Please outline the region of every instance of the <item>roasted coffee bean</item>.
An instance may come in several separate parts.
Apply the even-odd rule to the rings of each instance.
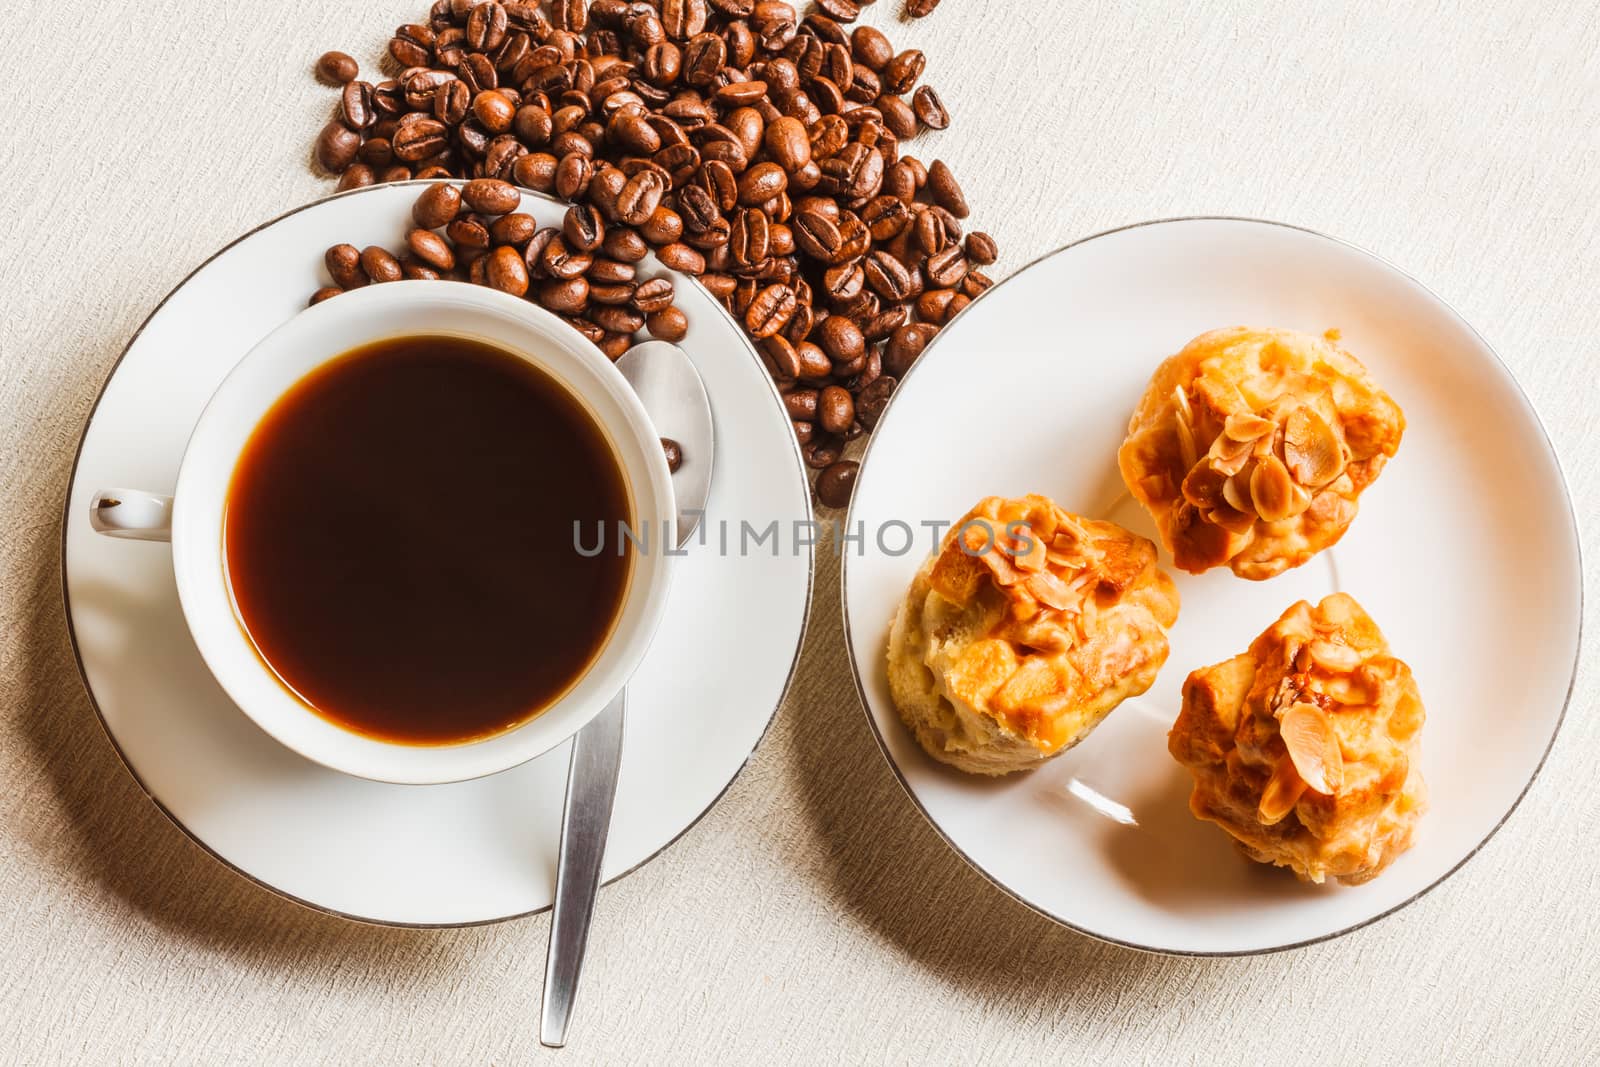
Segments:
[[[590,288],[586,279],[582,277],[544,282],[537,291],[536,298],[541,305],[556,313],[569,315],[579,313],[587,306]]]
[[[763,362],[772,377],[781,384],[791,382],[799,373],[801,365],[797,349],[782,333],[763,339],[759,344],[759,351]]]
[[[657,250],[657,256],[661,263],[671,269],[692,275],[700,275],[705,273],[707,265],[703,254],[696,249],[684,243],[672,243]]]
[[[838,364],[847,364],[862,357],[865,351],[865,340],[858,325],[848,317],[841,315],[831,315],[823,321],[816,331],[817,342],[831,359]]]
[[[636,268],[630,264],[596,256],[588,263],[586,270],[592,283],[597,284],[631,284],[636,278]]]
[[[676,473],[681,467],[683,460],[683,452],[681,444],[674,439],[662,437],[660,440],[670,473]]]
[[[961,283],[960,287],[963,294],[974,299],[993,286],[993,280],[981,271],[969,268]]]
[[[407,232],[406,241],[413,256],[422,262],[439,271],[451,271],[455,266],[455,258],[452,250],[446,241],[430,229],[417,228]]]
[[[907,139],[917,133],[918,115],[902,97],[890,94],[878,96],[875,105],[882,116],[884,125],[898,137]]]
[[[589,191],[589,182],[594,181],[595,171],[595,163],[577,152],[562,156],[562,160],[555,168],[555,194],[563,200],[577,200]]]
[[[644,315],[626,306],[591,305],[587,314],[590,319],[610,332],[628,334],[632,334],[643,328],[645,323]]]
[[[930,289],[922,294],[917,301],[917,313],[925,321],[943,325],[952,314],[951,305],[960,294],[951,289]]]
[[[354,161],[361,143],[360,135],[340,122],[335,121],[327,124],[317,139],[315,152],[318,163],[327,170],[334,173],[340,173]]]
[[[313,293],[308,302],[308,306],[313,306],[333,297],[341,294],[345,291],[337,287],[321,287]]]
[[[423,118],[398,127],[391,140],[394,155],[399,159],[409,163],[432,157],[443,151],[448,146],[446,125],[435,120]]]
[[[666,190],[666,183],[659,172],[652,170],[642,170],[628,179],[617,197],[616,210],[618,219],[628,225],[639,226],[645,224],[659,205]]]
[[[491,242],[495,245],[512,245],[520,248],[526,245],[539,228],[537,221],[533,216],[522,212],[514,212],[496,219],[489,227]]]
[[[462,199],[471,210],[486,214],[498,215],[514,211],[520,202],[520,194],[514,186],[502,180],[489,178],[479,178],[468,182],[461,190]]]
[[[639,233],[619,226],[607,230],[601,248],[604,255],[611,259],[627,263],[635,263],[641,260],[648,254],[649,246]]]
[[[913,19],[926,17],[932,13],[939,4],[939,0],[906,0],[906,14]]]
[[[388,139],[384,137],[369,137],[361,146],[358,155],[359,159],[376,169],[389,166],[393,161],[393,154],[391,145]]]
[[[639,234],[651,244],[662,245],[674,242],[683,236],[684,228],[682,218],[677,212],[663,205],[658,207],[640,228]]]
[[[916,118],[926,127],[933,130],[943,130],[949,127],[950,117],[938,94],[931,86],[923,85],[914,90],[912,105]],[[911,133],[901,133],[900,136],[911,136]]]
[[[448,126],[458,126],[465,118],[470,108],[472,94],[467,85],[460,81],[454,81],[440,87],[434,94],[432,109],[434,117]]]
[[[912,275],[898,259],[886,252],[878,251],[871,254],[864,264],[865,281],[880,297],[893,302],[902,302],[910,296],[912,287]]]
[[[524,143],[534,147],[546,144],[553,133],[553,121],[550,113],[542,107],[530,104],[525,104],[518,108],[513,118],[512,130]]]
[[[364,163],[358,162],[348,166],[340,176],[337,187],[341,191],[372,185],[376,182],[376,175],[372,167]]]
[[[796,299],[794,290],[785,285],[770,285],[759,292],[745,313],[746,328],[754,338],[767,338],[780,331],[794,314]]]
[[[632,345],[632,334],[604,331],[602,338],[597,344],[603,354],[613,361],[618,360]]]
[[[916,49],[908,49],[895,56],[883,69],[883,89],[891,93],[903,95],[911,91],[925,68],[926,60],[923,53]]]
[[[360,263],[362,270],[373,283],[382,283],[402,280],[402,273],[398,260],[386,250],[378,246],[369,246],[360,253]]]
[[[859,17],[860,9],[857,0],[816,0],[816,6],[831,18],[839,22],[851,22]],[[873,0],[866,0],[869,4]]]
[[[379,119],[373,103],[373,86],[365,81],[354,80],[345,84],[340,99],[340,120],[353,131],[364,131],[370,129]]]
[[[844,508],[848,506],[859,469],[859,462],[854,460],[839,460],[826,466],[817,477],[815,489],[818,502],[824,507],[836,509]]]
[[[568,246],[583,252],[592,252],[599,248],[605,237],[605,226],[598,210],[593,205],[583,204],[570,207],[563,219],[562,234]]]
[[[885,374],[898,379],[904,376],[937,332],[937,326],[926,323],[904,325],[894,332],[884,350],[883,369]]]
[[[440,183],[429,187],[420,194],[412,209],[412,216],[416,225],[424,229],[437,229],[448,224],[460,213],[461,196],[458,188],[450,184]]]
[[[822,428],[830,433],[843,434],[848,430],[855,418],[855,405],[851,394],[844,388],[837,386],[828,386],[821,391],[817,403],[817,421]]]
[[[827,378],[833,369],[831,361],[821,347],[811,341],[801,341],[793,345],[796,356],[796,377],[813,380]]]
[[[439,280],[444,276],[441,272],[409,255],[401,257],[400,261],[403,278],[409,280]]]
[[[960,186],[946,164],[941,160],[936,160],[928,170],[927,188],[935,203],[959,219],[968,217],[970,211]]]
[[[964,254],[960,245],[951,243],[946,249],[929,257],[922,268],[929,284],[943,288],[952,288],[958,285],[967,273],[967,266]]]
[[[852,31],[851,38],[852,57],[857,64],[875,70],[880,70],[890,62],[894,55],[893,49],[887,37],[878,29],[868,26],[859,26]]]
[[[568,248],[563,239],[558,236],[551,239],[544,248],[540,261],[543,271],[551,277],[559,279],[570,279],[584,274],[590,270],[595,261],[591,255]]]
[[[837,308],[857,299],[866,285],[866,274],[860,262],[848,262],[829,268],[824,274],[822,288],[831,304]]]
[[[316,63],[316,72],[321,79],[332,84],[345,84],[356,78],[359,71],[357,61],[346,53],[338,51],[330,51],[323,54]]]
[[[367,284],[369,280],[361,266],[361,251],[349,244],[338,244],[329,248],[325,253],[324,262],[330,276],[341,289],[352,289],[361,287]]]
[[[471,106],[473,114],[486,131],[497,134],[505,132],[512,127],[517,110],[505,94],[496,90],[481,91],[472,101]]]
[[[798,388],[784,394],[783,400],[785,409],[791,420],[798,422],[815,422],[819,412],[819,404],[820,390],[813,388]]]
[[[657,339],[676,343],[686,336],[688,329],[688,321],[684,312],[674,306],[660,311],[652,313],[646,318],[646,327],[651,336]]]
[[[505,38],[508,25],[508,17],[504,6],[494,0],[487,0],[472,6],[466,22],[466,42],[474,51],[485,52],[499,46]]]
[[[487,250],[491,244],[491,236],[485,222],[475,216],[459,216],[446,226],[446,235],[458,250],[480,251]]]
[[[435,42],[435,32],[430,26],[418,24],[408,24],[398,28],[388,45],[388,51],[395,61],[403,67],[426,67],[433,58],[432,48]]]
[[[855,397],[855,416],[865,430],[870,431],[875,428],[888,404],[898,380],[891,375],[881,373],[863,387]]]
[[[485,273],[488,284],[494,288],[515,296],[522,296],[528,291],[530,280],[522,254],[513,246],[502,246],[491,252],[487,258]]]
[[[474,97],[486,91],[495,90],[499,84],[497,71],[492,60],[484,54],[475,52],[464,55],[455,68],[456,75]]]
[[[764,162],[753,166],[740,177],[738,183],[738,202],[746,207],[764,204],[785,191],[787,184],[787,176],[783,168],[773,162]]]
[[[617,284],[605,284],[596,282],[590,285],[589,296],[591,302],[597,304],[617,306],[631,303],[636,286],[629,283]]]
[[[547,193],[555,190],[557,182],[557,160],[547,153],[535,152],[518,158],[513,165],[513,179],[516,184]]]
[[[747,269],[756,266],[767,260],[770,249],[770,220],[767,214],[757,209],[751,208],[739,213],[731,223],[728,251],[736,264]]]
[[[998,251],[997,244],[991,236],[983,232],[975,231],[967,235],[964,246],[967,258],[974,264],[987,265],[994,263],[998,257]]]
[[[671,280],[666,278],[656,278],[641,283],[632,291],[632,304],[638,311],[649,314],[664,310],[672,305],[675,294],[674,286]]]
[[[843,440],[834,435],[818,434],[812,438],[810,442],[802,448],[802,454],[807,466],[817,470],[822,470],[839,461],[843,450]]]

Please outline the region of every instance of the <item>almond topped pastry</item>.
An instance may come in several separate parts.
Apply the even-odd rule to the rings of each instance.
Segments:
[[[1242,579],[1262,580],[1302,564],[1340,539],[1357,514],[1357,499],[1397,450],[1406,423],[1400,407],[1372,380],[1362,363],[1329,340],[1291,331],[1237,327],[1204,333],[1159,367],[1133,416],[1118,458],[1127,488],[1152,514],[1177,567],[1195,574],[1225,564]]]
[[[1250,859],[1291,868],[1302,880],[1320,883],[1330,876],[1347,885],[1371,880],[1410,845],[1414,826],[1426,807],[1426,788],[1417,765],[1424,709],[1409,667],[1391,654],[1380,629],[1353,598],[1343,593],[1326,597],[1314,608],[1304,600],[1293,605],[1239,657],[1192,672],[1185,684],[1181,712],[1169,735],[1169,751],[1194,777],[1191,812],[1222,827]]]
[[[998,775],[1035,766],[1079,742],[1124,698],[1146,692],[1169,654],[1166,632],[1178,618],[1178,595],[1170,578],[1156,567],[1156,545],[1114,524],[1070,514],[1042,495],[985,498],[944,537],[940,551],[920,568],[893,624],[888,651],[890,687],[901,716],[928,754],[967,772]]]

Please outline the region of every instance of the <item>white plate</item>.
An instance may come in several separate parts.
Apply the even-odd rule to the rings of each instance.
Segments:
[[[870,442],[848,521],[869,531],[863,554],[846,557],[843,572],[847,638],[867,713],[883,750],[913,799],[951,846],[1004,890],[1050,918],[1105,940],[1169,953],[1236,954],[1284,948],[1344,933],[1407,904],[1461,865],[1505,820],[1535,776],[1559,727],[1577,663],[1582,585],[1576,524],[1558,462],[1534,411],[1486,342],[1422,284],[1367,252],[1301,229],[1244,219],[1188,219],[1145,224],[1089,238],[1040,260],[979,299],[931,344],[900,388]],[[984,495],[1044,492],[1072,510],[1111,518],[1155,540],[1154,525],[1123,489],[1114,458],[1133,408],[1157,364],[1204,330],[1238,323],[1320,332],[1333,326],[1405,409],[1409,426],[1397,457],[1361,501],[1360,516],[1336,549],[1268,583],[1245,582],[1222,570],[1197,578],[1174,572],[1183,600],[1169,661],[1151,691],[1122,705],[1081,745],[1034,772],[992,781],[964,775],[928,759],[901,723],[889,696],[884,659],[889,622],[928,546],[899,557],[886,554],[870,533],[888,521],[955,520]],[[1412,848],[1378,879],[1362,887],[1309,886],[1236,855],[1222,831],[1187,813],[1188,778],[1164,745],[1187,671],[1237,654],[1290,603],[1341,589],[1358,597],[1415,672],[1428,711],[1421,756],[1432,804]]]
[[[285,215],[223,249],[172,292],[141,328],[107,381],[83,438],[64,517],[64,580],[69,620],[84,679],[113,744],[151,798],[204,848],[252,879],[311,906],[374,922],[422,925],[473,924],[521,915],[550,906],[569,745],[489,779],[441,786],[397,786],[357,780],[326,770],[282,748],[229,702],[202,662],[179,612],[168,546],[97,537],[88,526],[88,500],[96,489],[119,484],[170,493],[187,436],[206,400],[238,359],[270,330],[302,308],[322,279],[322,253],[336,241],[400,247],[420,182],[339,194]],[[621,776],[603,874],[609,880],[647,861],[696,822],[734,779],[763,735],[788,685],[803,634],[811,588],[811,550],[786,539],[781,553],[719,554],[715,540],[692,545],[676,572],[668,614],[633,682]],[[715,480],[705,523],[714,532],[723,520],[809,521],[807,475],[778,395],[741,331],[705,291],[679,278],[678,302],[693,323],[683,345],[705,379],[718,429]],[[545,224],[559,224],[563,205],[525,192],[522,207]]]

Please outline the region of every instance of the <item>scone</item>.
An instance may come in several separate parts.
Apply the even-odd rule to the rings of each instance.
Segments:
[[[1242,579],[1262,580],[1302,564],[1340,539],[1357,514],[1357,499],[1397,450],[1406,424],[1400,407],[1373,381],[1361,363],[1330,340],[1290,331],[1236,327],[1204,333],[1159,367],[1132,418],[1118,458],[1123,477],[1132,495],[1150,511],[1177,567],[1195,574],[1225,564]]]
[[[1239,657],[1192,672],[1184,686],[1181,712],[1169,736],[1169,751],[1194,777],[1191,812],[1222,827],[1251,859],[1292,869],[1303,880],[1320,883],[1330,876],[1347,885],[1371,880],[1410,845],[1415,824],[1426,807],[1426,789],[1417,764],[1424,709],[1409,667],[1393,656],[1377,625],[1351,596],[1334,593],[1315,607],[1297,602]]]
[[[968,772],[996,775],[1032,768],[1077,743],[1125,698],[1147,691],[1168,656],[1167,629],[1177,620],[1179,601],[1172,580],[1157,568],[1155,544],[1110,522],[1089,520],[1066,512],[1044,496],[1032,495],[1019,499],[985,498],[944,537],[940,551],[919,570],[892,626],[888,655],[890,687],[902,718],[930,756]]]

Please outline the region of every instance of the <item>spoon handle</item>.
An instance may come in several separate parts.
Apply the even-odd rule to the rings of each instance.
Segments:
[[[573,738],[559,849],[555,896],[542,1002],[540,1042],[549,1048],[563,1046],[582,967],[618,782],[625,725],[626,690]]]

